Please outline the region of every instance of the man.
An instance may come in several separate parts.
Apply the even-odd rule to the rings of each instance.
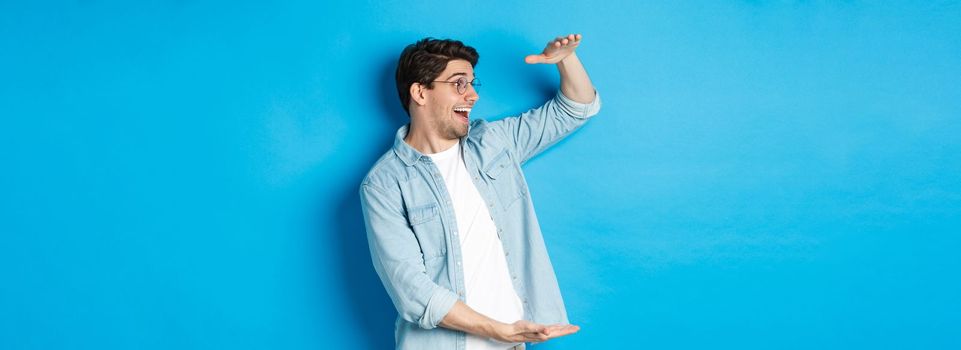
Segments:
[[[401,102],[411,122],[397,131],[393,147],[375,163],[361,185],[360,192],[372,262],[399,314],[396,324],[395,341],[398,349],[523,349],[526,342],[540,342],[577,332],[580,328],[569,324],[561,295],[536,218],[521,165],[578,128],[600,109],[600,101],[588,76],[574,52],[582,37],[573,34],[551,40],[541,54],[526,56],[526,63],[556,64],[560,75],[560,92],[544,105],[519,115],[492,122],[471,118],[471,110],[478,99],[474,69],[478,59],[476,50],[457,41],[426,38],[406,47],[398,62],[396,81]]]

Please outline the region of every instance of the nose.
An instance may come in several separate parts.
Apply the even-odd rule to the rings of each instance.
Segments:
[[[465,94],[465,98],[468,102],[475,103],[479,98],[479,96],[477,92],[472,84],[469,84],[467,90]]]

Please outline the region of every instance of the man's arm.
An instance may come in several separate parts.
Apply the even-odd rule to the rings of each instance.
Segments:
[[[538,108],[532,109],[515,117],[510,117],[489,123],[491,129],[504,138],[511,147],[514,160],[521,164],[543,151],[573,132],[600,110],[600,98],[596,93],[593,85],[578,57],[574,53],[574,49],[579,46],[582,36],[573,34],[566,37],[559,37],[551,41],[540,54],[526,56],[525,61],[532,64],[540,63],[549,64],[556,64],[561,79],[560,90],[556,96]]]
[[[400,316],[405,320],[416,324],[425,329],[435,328],[458,300],[454,292],[433,282],[427,275],[419,245],[401,209],[401,197],[398,192],[380,188],[365,183],[360,190],[361,203],[373,265]]]
[[[503,323],[492,319],[477,312],[462,302],[458,300],[441,322],[440,326],[494,339],[500,341],[509,343],[532,342],[542,342],[550,339],[572,334],[578,331],[580,327],[573,325],[554,325],[546,326],[523,320],[510,324]]]

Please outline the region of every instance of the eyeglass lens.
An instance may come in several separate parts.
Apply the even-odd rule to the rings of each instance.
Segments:
[[[466,78],[461,77],[456,80],[456,88],[459,94],[463,94],[466,92],[468,83],[466,79]]]

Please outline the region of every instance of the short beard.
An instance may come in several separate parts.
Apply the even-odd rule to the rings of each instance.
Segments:
[[[448,126],[445,131],[447,137],[451,139],[457,138],[461,138],[467,135],[468,131],[468,125],[454,125],[452,126]]]

